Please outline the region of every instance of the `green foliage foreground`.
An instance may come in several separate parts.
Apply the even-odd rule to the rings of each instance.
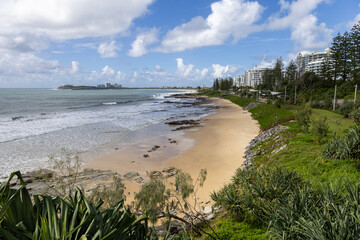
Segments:
[[[73,197],[62,198],[58,197],[54,198],[46,195],[35,195],[31,198],[19,171],[11,174],[7,184],[0,186],[0,239],[16,240],[19,239],[37,239],[41,240],[52,239],[61,239],[65,240],[78,239],[84,240],[89,239],[146,239],[148,233],[147,222],[147,218],[143,216],[137,219],[124,205],[123,200],[104,210],[99,209],[103,201],[99,201],[95,204],[88,201],[80,190],[76,191]],[[17,189],[11,189],[9,184],[11,179],[16,175],[18,177],[21,186]]]
[[[281,239],[357,239],[360,234],[360,185],[348,185],[342,188],[337,188],[330,186],[319,188],[313,188],[311,184],[303,180],[300,175],[293,172],[278,168],[274,169],[253,169],[242,170],[238,169],[231,184],[227,185],[220,191],[212,194],[212,198],[217,204],[221,205],[237,219],[244,222],[261,224],[268,229],[268,234],[270,238]]]

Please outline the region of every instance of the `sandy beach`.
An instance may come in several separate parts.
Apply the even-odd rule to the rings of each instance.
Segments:
[[[210,200],[209,194],[214,191],[219,190],[224,184],[229,183],[236,169],[242,166],[245,148],[249,143],[259,132],[259,127],[256,121],[252,119],[251,114],[247,111],[227,100],[221,99],[214,99],[213,102],[217,109],[216,113],[207,116],[201,119],[201,127],[182,131],[171,132],[166,135],[157,136],[156,132],[148,133],[155,130],[148,130],[140,134],[152,134],[152,138],[147,138],[146,142],[134,145],[117,151],[108,155],[96,158],[85,165],[84,168],[102,169],[105,170],[110,169],[122,174],[132,171],[135,171],[145,178],[147,173],[154,170],[161,170],[167,167],[175,167],[189,173],[193,179],[196,179],[201,169],[207,169],[207,179],[203,187],[199,189],[197,196],[204,202]],[[127,201],[133,200],[133,193],[139,190],[140,185],[132,181],[125,181],[127,195]],[[155,145],[160,146],[156,151],[148,152]],[[149,154],[148,158],[144,158],[144,154]]]

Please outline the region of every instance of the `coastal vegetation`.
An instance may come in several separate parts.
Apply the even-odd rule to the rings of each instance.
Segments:
[[[19,239],[78,239],[85,240],[90,236],[94,239],[146,239],[149,232],[148,228],[147,219],[145,215],[138,218],[127,208],[124,205],[124,201],[120,200],[110,207],[103,210],[100,208],[103,202],[100,200],[96,203],[90,202],[79,189],[74,192],[73,196],[68,195],[64,198],[45,195],[35,195],[31,198],[20,173],[16,172],[11,175],[7,184],[1,185],[0,190],[0,238],[12,240]],[[15,175],[22,186],[17,189],[11,189],[9,183]]]
[[[252,161],[253,165],[245,170],[238,169],[231,184],[226,185],[221,191],[211,194],[216,204],[223,206],[230,215],[231,221],[257,226],[257,230],[266,229],[267,238],[284,239],[355,239],[359,234],[359,223],[360,216],[356,207],[360,199],[359,194],[360,187],[358,183],[360,179],[359,164],[357,154],[359,141],[357,127],[352,120],[330,111],[309,108],[309,103],[304,111],[303,106],[297,107],[293,105],[282,105],[281,109],[291,112],[296,116],[297,120],[284,123],[288,128],[254,147],[255,155]],[[268,114],[264,111],[255,116],[253,113],[255,119],[260,119]],[[261,104],[262,108],[275,109],[267,104]],[[337,150],[344,154],[339,156],[333,153]],[[335,145],[342,140],[342,146]],[[227,234],[236,234],[230,230]],[[307,127],[300,127],[305,122]],[[338,159],[332,160],[336,155]],[[219,220],[219,225],[224,220]]]
[[[159,239],[154,227],[149,226],[162,219],[167,231],[162,238],[169,239],[357,239],[360,234],[360,161],[360,109],[356,102],[345,102],[331,113],[331,99],[333,95],[333,87],[337,85],[338,97],[349,99],[354,97],[350,92],[356,84],[360,83],[359,64],[360,22],[353,27],[351,33],[345,33],[334,38],[331,48],[331,59],[327,59],[319,76],[313,73],[306,73],[300,77],[298,63],[292,60],[287,67],[285,76],[281,73],[284,66],[282,58],[278,58],[273,69],[268,69],[264,76],[264,83],[257,88],[280,91],[292,89],[284,100],[268,95],[267,103],[259,103],[260,91],[251,91],[247,88],[234,88],[232,79],[215,79],[212,90],[202,91],[202,95],[224,98],[248,110],[259,124],[263,132],[281,124],[285,128],[251,146],[252,157],[250,164],[243,169],[237,169],[230,183],[224,186],[221,190],[211,193],[211,197],[220,211],[216,219],[210,222],[198,211],[196,192],[206,179],[206,170],[202,170],[194,182],[189,174],[177,170],[173,184],[155,172],[149,174],[150,180],[142,185],[141,189],[135,196],[134,213],[124,203],[124,187],[120,179],[114,178],[114,189],[102,188],[89,198],[79,189],[75,189],[71,181],[63,183],[64,192],[56,197],[44,194],[36,194],[31,197],[19,172],[12,173],[6,184],[0,185],[0,239]],[[76,176],[78,158],[69,156],[65,151],[65,159],[56,163],[59,171],[69,171],[65,174]],[[173,219],[185,223],[189,228],[179,235],[171,233]],[[10,182],[15,175],[20,183],[20,188],[10,188]]]

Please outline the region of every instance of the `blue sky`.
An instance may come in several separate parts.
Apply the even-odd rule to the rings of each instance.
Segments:
[[[197,86],[202,85],[211,86],[214,78],[221,77],[236,76],[257,65],[268,67],[272,65],[277,57],[282,56],[286,64],[300,52],[322,50],[330,45],[332,37],[349,29],[360,19],[360,1],[352,0],[316,0],[278,1],[260,0],[256,1],[238,0],[211,1],[207,0],[101,0],[1,0],[0,5],[0,87],[37,87],[52,88],[63,84],[84,85],[95,85],[108,82],[119,83],[126,87]]]

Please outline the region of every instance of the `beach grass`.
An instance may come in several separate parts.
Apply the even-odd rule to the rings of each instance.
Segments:
[[[232,102],[242,107],[246,107],[248,105],[252,102],[256,102],[256,99],[249,98],[245,98],[233,95],[228,95],[223,98],[229,100]]]
[[[223,217],[212,222],[211,226],[215,231],[220,240],[235,240],[239,239],[246,240],[250,240],[254,239],[261,240],[270,239],[267,237],[266,228],[263,226],[246,222],[240,222],[235,220],[228,216]],[[213,239],[208,236],[203,236],[200,240],[208,240]],[[209,233],[208,229],[205,228]]]
[[[290,121],[295,119],[295,117],[294,113],[285,109],[279,108],[274,105],[270,104],[260,104],[260,105],[256,107],[249,110],[254,118],[254,119],[258,120],[261,129],[264,130],[268,129],[276,125]]]
[[[199,94],[210,97],[218,97],[224,94],[226,94],[226,92],[222,91],[217,91],[209,90],[205,90],[207,91],[203,91]]]
[[[264,130],[268,129],[278,124],[290,121],[295,119],[294,116],[295,116],[294,112],[286,109],[276,107],[275,105],[269,104],[260,104],[260,105],[249,110],[252,114],[253,118],[257,120],[259,124],[261,129]],[[233,95],[229,95],[224,97],[224,98],[229,100],[234,103],[242,107],[246,107],[248,105],[252,102],[256,102],[256,99],[246,98],[241,97]]]

